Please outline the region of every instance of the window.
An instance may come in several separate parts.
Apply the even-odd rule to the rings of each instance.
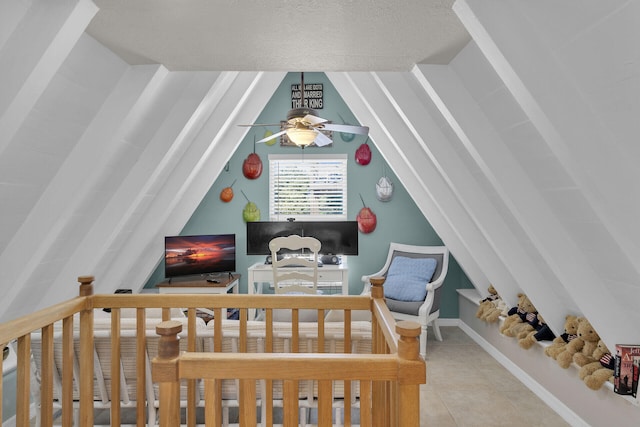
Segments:
[[[347,154],[305,155],[269,155],[269,215],[271,221],[284,221],[291,217],[297,220],[346,220],[347,214]]]

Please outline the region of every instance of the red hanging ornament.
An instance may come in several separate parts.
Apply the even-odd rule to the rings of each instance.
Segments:
[[[364,207],[360,209],[360,210],[356,217],[357,222],[359,231],[364,234],[368,234],[374,231],[377,225],[377,220],[376,216],[370,208],[365,205],[364,201],[360,195]]]
[[[355,153],[355,160],[357,164],[365,166],[369,164],[371,160],[372,156],[371,150],[367,143],[369,137],[364,143],[359,146]]]
[[[255,153],[255,135],[254,137],[254,152],[252,153],[244,160],[242,169],[243,171],[243,175],[248,179],[257,179],[262,174],[263,165],[259,155]]]

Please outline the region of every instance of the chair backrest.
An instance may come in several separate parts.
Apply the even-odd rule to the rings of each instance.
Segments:
[[[434,289],[434,301],[428,313],[432,313],[439,310],[442,287],[443,282],[448,270],[448,264],[449,252],[447,246],[419,246],[409,245],[392,242],[390,245],[387,261],[383,269],[385,278],[392,260],[397,256],[412,258],[434,258],[437,263],[436,268],[430,282],[435,284]]]
[[[272,257],[273,280],[275,293],[288,293],[297,292],[315,294],[317,293],[318,270],[318,255],[321,247],[321,243],[318,239],[311,237],[302,237],[298,235],[291,235],[284,237],[276,237],[270,241],[269,246]],[[290,252],[285,258],[279,252],[284,249]]]

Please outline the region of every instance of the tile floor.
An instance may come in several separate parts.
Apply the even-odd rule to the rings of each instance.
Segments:
[[[569,426],[563,419],[478,345],[458,327],[441,327],[443,341],[439,342],[429,336],[426,359],[427,363],[427,383],[421,387],[421,426],[457,427],[539,426]]]

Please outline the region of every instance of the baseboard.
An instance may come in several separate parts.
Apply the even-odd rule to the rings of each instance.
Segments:
[[[438,318],[438,325],[444,327],[458,327],[460,324],[460,319],[446,318]]]

